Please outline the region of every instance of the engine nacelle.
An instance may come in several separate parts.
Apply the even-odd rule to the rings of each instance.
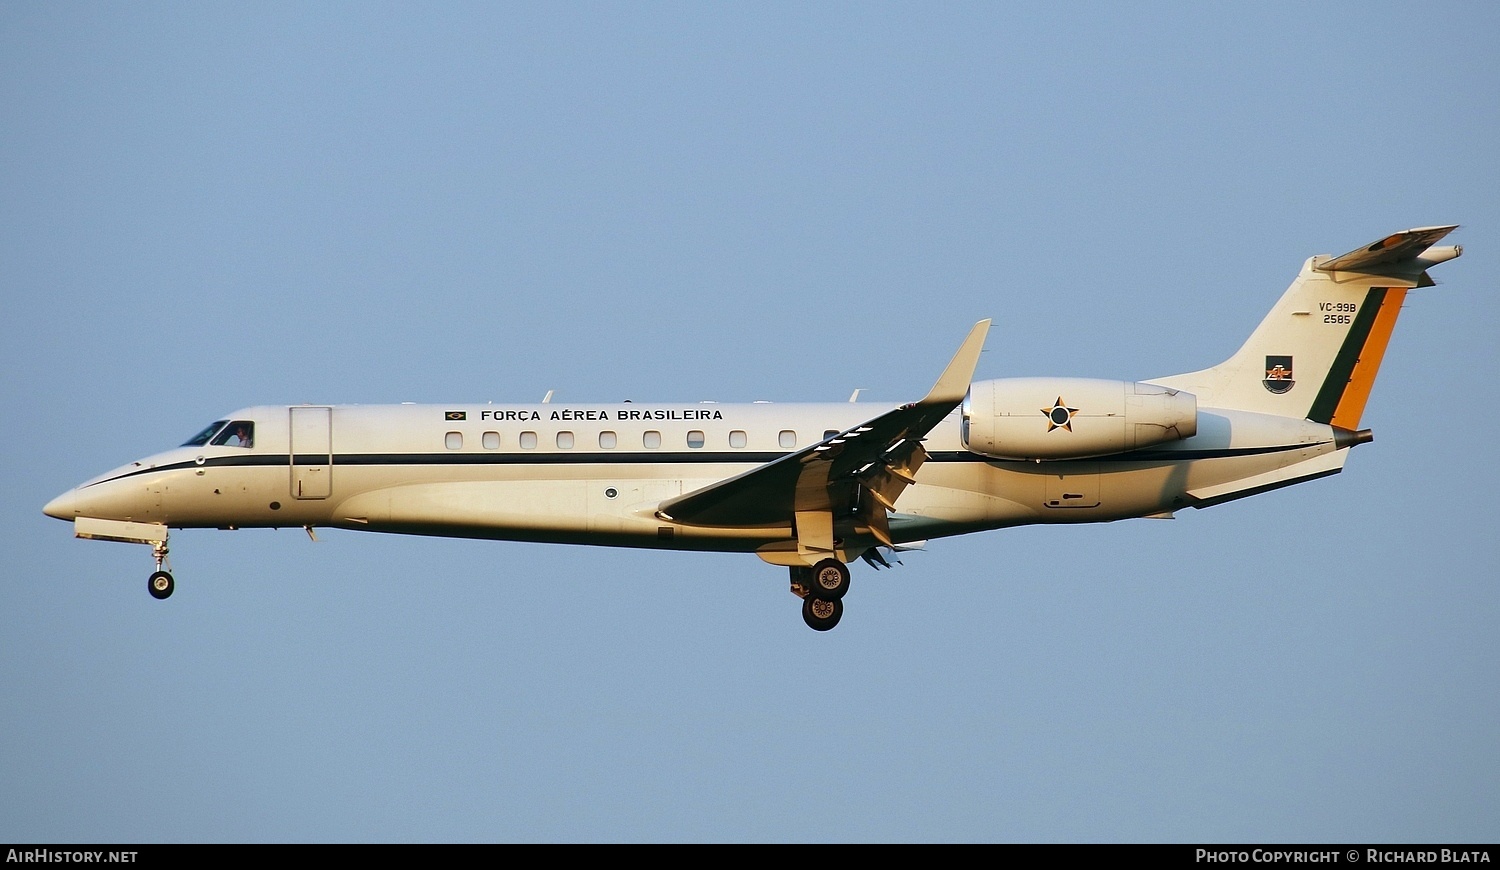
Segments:
[[[1119,453],[1193,436],[1197,428],[1196,396],[1153,384],[1078,378],[1018,378],[974,382],[963,404],[962,439],[967,450],[992,458],[1030,460],[1087,458]]]

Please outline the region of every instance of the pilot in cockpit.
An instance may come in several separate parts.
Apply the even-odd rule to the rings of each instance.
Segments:
[[[253,446],[253,437],[254,423],[249,421],[235,421],[228,426],[212,441],[216,445],[249,448]]]

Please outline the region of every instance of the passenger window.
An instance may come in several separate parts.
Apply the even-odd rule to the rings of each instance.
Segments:
[[[705,435],[703,431],[699,430],[692,430],[687,433],[687,447],[694,449],[702,448],[705,443]]]
[[[461,449],[463,444],[463,438],[462,433],[455,431],[449,431],[445,437],[445,444],[448,449],[453,450]]]
[[[658,449],[661,445],[661,434],[659,431],[651,430],[645,432],[643,436],[643,446],[648,449]]]
[[[555,442],[558,449],[573,449],[575,440],[574,435],[571,431],[559,431],[556,436]]]
[[[839,434],[839,430],[833,429],[825,430],[823,434],[823,440],[829,439]]]
[[[519,439],[519,444],[522,449],[532,450],[536,448],[538,443],[537,433],[532,431],[525,431],[520,434]]]
[[[617,436],[615,432],[611,431],[600,431],[598,438],[598,443],[600,448],[607,449],[614,449],[617,445]]]
[[[796,444],[796,433],[792,430],[782,430],[779,434],[778,439],[779,445],[783,448],[793,448]]]
[[[220,432],[213,440],[213,444],[219,446],[230,446],[248,448],[253,446],[253,437],[254,423],[250,421],[233,421]]]
[[[483,432],[482,443],[484,448],[490,450],[498,449],[500,446],[500,433],[492,431]]]
[[[744,448],[747,443],[747,432],[740,430],[732,430],[729,436],[729,444],[731,448]]]

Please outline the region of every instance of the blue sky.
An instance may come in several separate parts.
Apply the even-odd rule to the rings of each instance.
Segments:
[[[0,316],[8,580],[0,590],[0,841],[1325,841],[1494,842],[1500,832],[1500,647],[1495,528],[1496,336],[1500,13],[1485,3],[1078,4],[1052,10],[984,4],[5,4],[0,11]],[[84,478],[179,442],[231,409],[257,403],[539,400],[775,401],[919,398],[975,319],[995,318],[979,377],[1046,374],[1141,379],[1209,366],[1234,351],[1312,253],[1342,253],[1398,229],[1453,222],[1466,253],[1409,299],[1363,422],[1377,433],[1337,477],[1165,521],[1017,529],[937,542],[889,573],[857,568],[844,622],[826,635],[806,629],[781,571],[748,556],[623,551],[302,531],[181,532],[172,539],[178,593],[164,604],[145,594],[146,548],[78,541],[40,506]]]

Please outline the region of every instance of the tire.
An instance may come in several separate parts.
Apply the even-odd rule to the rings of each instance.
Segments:
[[[171,574],[164,571],[158,571],[150,575],[148,582],[148,590],[153,597],[159,600],[165,599],[171,596],[175,588],[175,583]]]
[[[810,594],[828,600],[840,600],[846,595],[849,589],[851,575],[848,566],[836,559],[830,558],[819,561],[814,565],[810,573]]]
[[[817,631],[827,631],[835,627],[842,617],[844,608],[840,599],[828,600],[809,596],[803,600],[802,614],[805,622],[811,628]]]

